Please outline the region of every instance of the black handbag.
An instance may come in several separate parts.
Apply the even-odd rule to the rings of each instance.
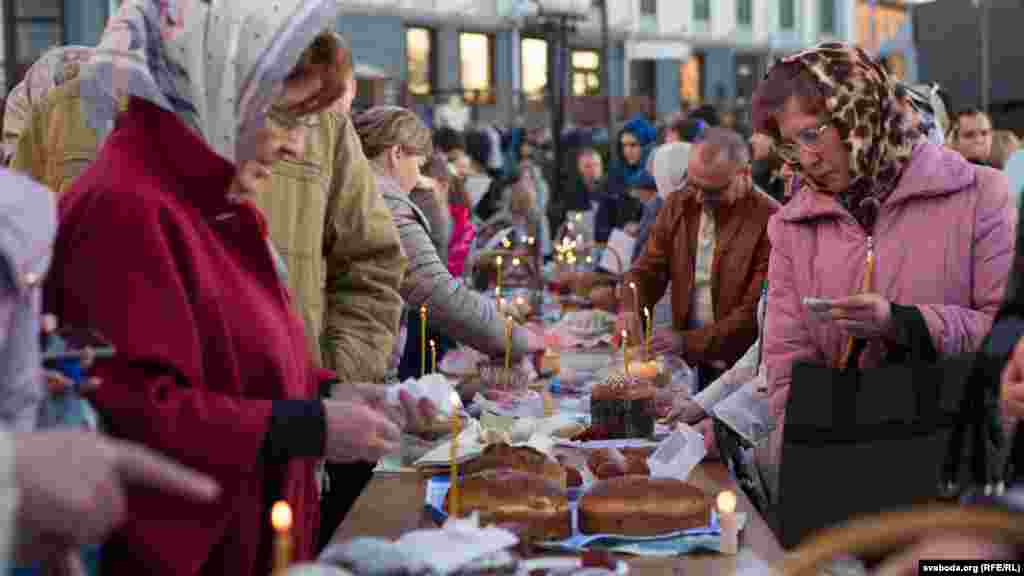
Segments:
[[[846,369],[806,363],[794,364],[784,427],[779,482],[779,495],[774,515],[777,535],[785,549],[795,546],[810,533],[860,515],[877,513],[889,509],[900,509],[948,496],[940,489],[950,468],[947,461],[953,430],[960,421],[960,411],[973,360],[971,356],[939,360],[919,311],[902,306],[902,320],[908,327],[910,344],[890,354],[882,366],[864,369],[855,368],[867,342],[856,340]]]

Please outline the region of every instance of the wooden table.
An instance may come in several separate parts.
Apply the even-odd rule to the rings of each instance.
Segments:
[[[704,462],[690,476],[690,482],[713,494],[725,489],[733,490],[738,496],[738,511],[747,512],[749,520],[740,537],[741,551],[740,556],[725,556],[715,553],[705,553],[672,558],[627,558],[633,576],[661,575],[712,576],[735,574],[739,563],[750,557],[770,565],[778,565],[783,556],[783,551],[767,525],[729,475],[724,466],[718,462]],[[425,482],[418,473],[390,473],[376,475],[355,503],[344,521],[332,537],[334,541],[345,541],[359,536],[395,539],[412,530],[435,526],[424,508]]]

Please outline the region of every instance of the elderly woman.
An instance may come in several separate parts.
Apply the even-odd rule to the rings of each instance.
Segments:
[[[372,108],[356,116],[354,122],[365,152],[377,175],[378,186],[390,208],[401,239],[402,245],[410,264],[400,290],[406,303],[407,317],[418,319],[421,306],[428,308],[428,323],[432,329],[445,333],[453,339],[493,356],[499,356],[505,353],[505,324],[494,302],[471,290],[468,286],[452,277],[431,241],[429,220],[410,199],[409,194],[420,178],[420,168],[432,154],[431,133],[414,113],[405,108],[384,106]],[[527,331],[517,325],[512,336],[512,356],[518,358],[530,352]],[[401,363],[409,368],[401,377],[418,375],[420,359],[406,356]],[[399,355],[407,348],[403,342],[396,350],[394,366],[398,367]],[[409,346],[413,350],[419,353],[419,346]]]
[[[853,338],[868,341],[860,366],[870,367],[924,339],[942,356],[975,351],[989,330],[1003,295],[1012,255],[1011,228],[1007,214],[1007,180],[1000,172],[969,164],[958,154],[942,148],[909,129],[886,71],[861,49],[830,42],[776,63],[752,100],[756,129],[777,139],[780,154],[799,177],[793,199],[770,221],[769,230],[772,247],[769,271],[764,351],[772,414],[781,421],[773,436],[777,455],[793,363],[805,360],[843,367]],[[803,305],[803,298],[827,299],[827,309],[814,313]],[[917,333],[913,326],[927,326],[927,334]],[[935,234],[936,223],[941,223],[942,234]]]
[[[92,327],[112,340],[118,356],[96,363],[95,373],[104,383],[92,397],[113,435],[138,441],[213,476],[225,494],[216,504],[188,504],[147,491],[128,493],[129,520],[104,547],[102,572],[161,574],[267,574],[272,533],[266,517],[271,503],[282,498],[292,504],[295,559],[310,559],[315,542],[318,496],[314,468],[320,456],[336,461],[374,460],[396,448],[400,433],[391,420],[362,398],[318,400],[318,385],[329,377],[314,370],[300,320],[291,309],[281,261],[270,244],[263,218],[250,199],[255,190],[267,184],[275,161],[300,155],[305,116],[328,107],[342,92],[335,39],[326,29],[334,23],[337,9],[334,0],[281,0],[273,12],[253,3],[179,4],[171,15],[161,0],[127,1],[110,22],[93,59],[82,69],[81,88],[91,123],[105,140],[94,163],[79,177],[61,200],[61,225],[55,247],[53,272],[46,285],[46,307],[69,324]],[[129,103],[108,135],[123,95]],[[176,162],[166,162],[165,150],[177,151]]]

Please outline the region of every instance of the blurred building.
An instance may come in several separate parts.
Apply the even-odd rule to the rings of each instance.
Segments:
[[[602,50],[600,0],[593,0],[592,7],[570,36],[569,69],[570,115],[579,123],[602,122],[603,99],[610,96],[620,114],[643,112],[661,117],[679,109],[681,102],[744,106],[773,57],[790,53],[825,39],[857,41],[858,0],[608,0],[611,46],[606,59]],[[469,103],[476,119],[505,121],[532,113],[546,114],[547,50],[544,32],[529,18],[515,17],[524,5],[537,0],[344,0],[337,28],[353,43],[360,83],[359,105],[399,103],[415,107],[429,118],[434,107],[457,94]],[[9,89],[40,54],[55,44],[95,44],[117,0],[0,0],[3,25],[0,32],[4,79],[0,86]],[[603,67],[609,67],[611,86],[603,86]]]
[[[940,1],[915,7],[913,16],[915,41],[918,53],[920,77],[924,80],[938,82],[948,90],[954,110],[980,105],[982,101],[981,88],[981,9],[970,0],[954,1]],[[1024,0],[983,0],[989,5],[989,91],[990,111],[997,127],[1024,132],[1024,54],[1020,47],[1020,30],[1024,17]]]

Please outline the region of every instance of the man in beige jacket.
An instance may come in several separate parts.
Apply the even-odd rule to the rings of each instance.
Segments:
[[[335,106],[308,119],[304,152],[299,160],[278,162],[268,186],[253,198],[266,214],[272,240],[285,261],[295,308],[302,314],[311,351],[324,367],[334,370],[340,385],[327,392],[334,396],[352,394],[355,388],[346,384],[362,382],[383,382],[398,326],[403,302],[398,290],[407,262],[390,212],[382,198],[348,113],[356,91],[351,52],[346,41],[339,36],[348,88]],[[321,503],[321,546],[325,545],[372,475],[374,463],[326,464],[328,480]]]

